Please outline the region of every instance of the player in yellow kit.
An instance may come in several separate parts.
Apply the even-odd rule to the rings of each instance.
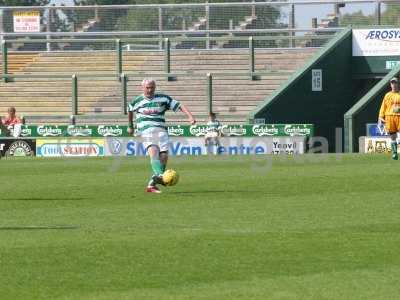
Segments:
[[[399,82],[398,78],[395,77],[390,80],[391,91],[385,94],[379,113],[379,118],[378,123],[385,124],[385,127],[391,138],[391,143],[392,157],[394,160],[398,160],[397,146],[396,137],[397,139],[397,134],[400,130],[400,103]]]

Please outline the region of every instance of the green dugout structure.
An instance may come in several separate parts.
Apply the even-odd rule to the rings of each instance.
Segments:
[[[376,55],[376,53],[364,55],[355,54],[354,46],[353,29],[349,27],[340,32],[303,67],[294,74],[277,90],[260,104],[249,116],[250,122],[263,118],[267,123],[307,123],[314,124],[314,135],[326,138],[329,144],[329,152],[351,152],[358,151],[358,137],[366,135],[366,123],[377,123],[378,111],[384,94],[389,91],[389,80],[400,72],[400,48],[397,55]],[[400,30],[368,29],[360,29],[357,34],[367,41],[372,40],[382,42],[385,38],[379,39],[378,31],[394,32],[393,37],[398,39],[400,47]]]

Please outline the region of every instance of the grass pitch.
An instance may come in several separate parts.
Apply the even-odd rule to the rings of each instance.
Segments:
[[[165,188],[162,195],[144,194],[144,188],[150,173],[147,159],[136,158],[66,159],[1,159],[0,165],[0,299],[219,299],[398,299],[400,292],[400,215],[399,183],[400,162],[392,162],[388,156],[375,155],[313,156],[304,155],[295,159],[269,156],[204,158],[191,157],[171,158],[169,167],[176,169],[182,175],[177,187]]]

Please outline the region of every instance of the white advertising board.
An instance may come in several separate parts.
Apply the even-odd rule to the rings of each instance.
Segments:
[[[395,56],[400,55],[400,28],[388,28],[386,29],[357,29],[353,30],[352,38],[352,42],[353,56]]]

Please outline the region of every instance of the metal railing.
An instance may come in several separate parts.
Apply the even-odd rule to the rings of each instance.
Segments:
[[[306,45],[296,43],[295,41],[324,40],[330,39],[334,33],[341,31],[344,28],[338,27],[339,28],[283,29],[253,29],[244,31],[236,30],[200,30],[193,32],[185,30],[166,31],[132,32],[107,32],[85,33],[53,33],[46,35],[42,33],[33,33],[28,36],[20,33],[13,33],[7,34],[7,39],[2,40],[15,51],[45,51],[49,52],[53,51],[96,50],[111,50],[115,49],[114,43],[116,39],[120,39],[124,50],[128,51],[135,50],[162,50],[166,47],[164,43],[165,38],[169,38],[171,42],[171,48],[188,49],[207,49],[230,48],[247,48],[247,45],[238,41],[247,41],[249,37],[254,37],[256,47],[273,48],[271,47],[287,48],[302,47]]]
[[[162,38],[168,35],[196,34],[213,35],[221,32],[236,34],[250,33],[249,30],[260,30],[282,29],[291,35],[298,35],[301,28],[309,30],[313,27],[340,27],[351,24],[362,25],[398,25],[400,21],[396,17],[390,16],[390,10],[400,6],[399,0],[336,0],[318,1],[314,0],[268,1],[257,2],[253,0],[245,2],[213,3],[159,4],[133,5],[68,6],[0,7],[0,39],[7,39],[20,36],[33,37],[40,35],[47,35],[48,37],[75,36],[86,33],[98,36],[101,32],[107,35],[114,34],[119,37],[123,35],[135,36],[158,35]],[[15,32],[14,12],[36,11],[40,13],[40,32]]]
[[[42,75],[12,74],[5,75],[1,75],[0,77],[8,81],[16,81],[26,79],[47,79],[51,80],[60,79],[70,80],[70,113],[72,116],[83,115],[79,113],[80,104],[79,95],[79,85],[81,80],[89,81],[108,80],[115,80],[115,77],[108,74],[84,74],[80,75],[76,74],[68,75],[64,74],[56,75]],[[174,78],[174,80],[179,80],[183,78],[198,79],[204,79],[205,99],[205,112],[207,114],[213,111],[213,98],[214,92],[213,81],[216,79],[242,77],[246,75],[250,78],[255,77],[260,78],[267,75],[288,75],[288,72],[273,72],[263,71],[265,72],[233,73],[218,73],[196,74],[172,73],[168,74],[170,78]],[[119,78],[120,90],[120,112],[112,115],[118,116],[127,114],[126,110],[128,99],[128,88],[129,82],[142,80],[143,75],[132,73],[122,73]],[[164,73],[153,74],[150,75],[154,78],[162,80],[167,75]],[[108,116],[111,114],[101,114],[101,116]],[[31,99],[32,104],[35,102]],[[34,86],[34,82],[32,82],[32,86]]]
[[[171,74],[172,51],[178,51],[175,46],[174,50],[171,45],[181,42],[201,43],[207,40],[218,42],[218,41],[231,43],[240,42],[242,47],[246,47],[248,51],[249,68],[248,73],[254,81],[257,77],[250,74],[255,73],[255,51],[260,48],[267,43],[277,43],[278,40],[286,41],[287,46],[291,40],[290,45],[297,45],[301,42],[311,47],[318,47],[333,37],[333,34],[319,35],[310,35],[305,36],[284,36],[262,37],[257,36],[245,37],[196,37],[186,38],[182,37],[166,38],[162,40],[162,45],[164,53],[163,71],[168,79],[173,79]],[[123,68],[123,49],[124,45],[134,42],[136,43],[149,42],[158,42],[158,38],[140,38],[136,39],[95,39],[83,40],[85,43],[100,44],[108,43],[107,49],[115,53],[115,59],[114,74],[116,78],[120,78]],[[9,69],[10,59],[8,54],[10,46],[14,43],[20,43],[25,41],[25,40],[4,40],[1,44],[2,62],[2,69],[3,81],[7,82],[9,78]],[[40,39],[36,40],[26,40],[29,43],[81,43],[82,39],[60,39],[56,41],[47,39]]]
[[[336,30],[331,31],[326,34],[314,34],[299,36],[283,35],[277,36],[225,37],[183,37],[179,36],[170,38],[166,38],[162,40],[162,51],[157,51],[163,53],[163,67],[161,73],[157,74],[151,73],[152,77],[159,77],[167,81],[174,81],[184,77],[197,78],[203,78],[205,91],[205,111],[210,113],[213,109],[213,97],[214,93],[213,82],[216,78],[231,76],[245,76],[250,80],[256,80],[260,79],[264,76],[272,74],[277,75],[288,75],[288,72],[266,71],[258,72],[256,68],[257,58],[257,51],[263,48],[257,43],[268,42],[275,42],[280,39],[287,42],[292,41],[296,44],[307,42],[319,44],[332,38],[333,34]],[[127,89],[129,82],[135,78],[142,78],[146,72],[136,73],[123,73],[124,58],[123,53],[124,44],[132,43],[153,42],[158,41],[158,37],[154,38],[93,39],[46,39],[28,40],[25,42],[36,43],[79,43],[83,41],[93,43],[109,43],[108,49],[114,53],[115,58],[113,71],[102,74],[65,74],[59,75],[50,73],[41,75],[36,74],[9,74],[8,69],[10,63],[9,48],[14,43],[24,43],[26,40],[4,40],[2,43],[2,71],[0,79],[5,82],[12,81],[16,81],[27,78],[32,79],[61,79],[70,80],[71,84],[70,97],[70,111],[71,115],[78,115],[80,104],[79,96],[80,80],[108,80],[119,81],[120,87],[120,114],[124,114],[126,110],[127,97],[128,93]],[[203,42],[208,39],[212,42],[238,42],[243,43],[247,46],[248,60],[248,70],[234,73],[221,73],[223,72],[205,74],[183,73],[174,73],[171,67],[174,51],[181,51],[171,46],[181,42]],[[326,31],[322,29],[321,33]]]

